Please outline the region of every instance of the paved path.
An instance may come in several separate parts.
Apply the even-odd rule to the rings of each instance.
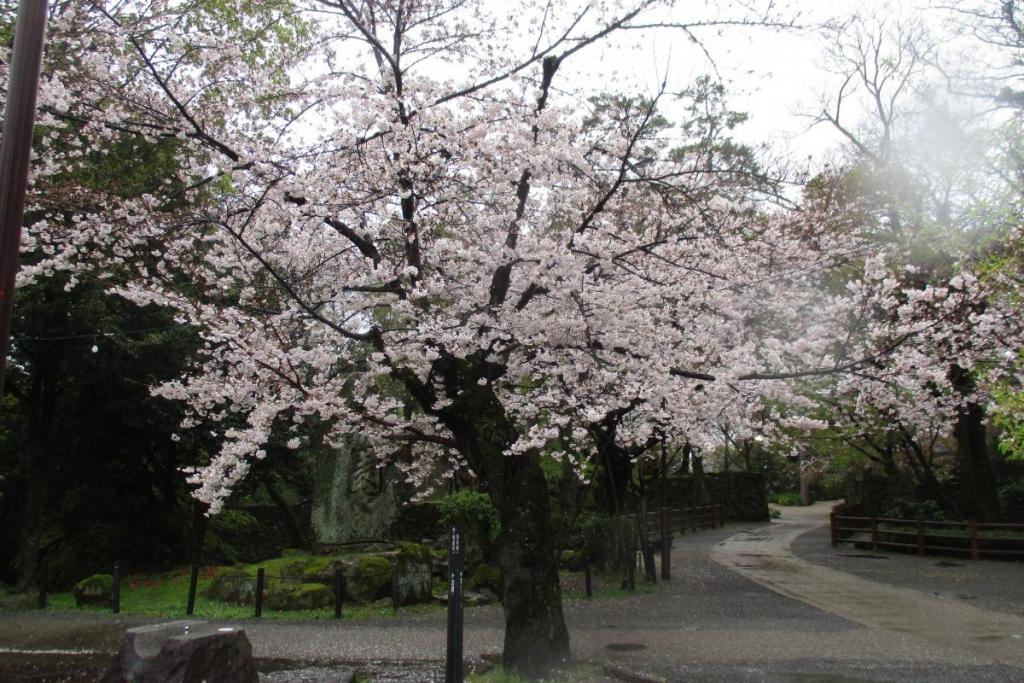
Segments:
[[[564,608],[576,656],[610,663],[654,680],[679,681],[846,683],[873,681],[1024,682],[1024,665],[999,620],[1013,617],[953,606],[938,621],[972,614],[972,638],[966,642],[928,635],[932,630],[911,628],[901,619],[886,621],[856,612],[842,592],[812,598],[787,576],[797,572],[812,579],[833,571],[795,560],[785,547],[800,532],[820,524],[825,510],[815,508],[810,519],[792,507],[774,523],[734,524],[677,538],[673,545],[673,581],[659,583],[654,591],[617,599],[568,601]],[[443,614],[359,621],[293,622],[245,620],[231,623],[246,629],[258,657],[333,666],[337,663],[401,659],[440,663],[445,649]],[[100,660],[117,648],[123,629],[146,619],[74,614],[20,613],[0,615],[0,668],[21,650],[71,649],[96,653],[69,657],[69,661]],[[503,630],[500,609],[491,607],[466,610],[466,657],[499,652]],[[893,589],[903,601],[897,611],[914,608],[922,598],[905,589]],[[329,674],[301,679],[312,682],[339,680]],[[888,590],[886,586],[865,582],[864,591]],[[273,681],[293,681],[286,675]]]
[[[1024,620],[1017,616],[971,606],[959,601],[906,588],[882,584],[801,560],[790,552],[790,546],[797,537],[824,524],[830,504],[818,504],[809,508],[791,508],[779,523],[734,535],[718,544],[710,554],[714,560],[767,588],[868,627],[916,636],[944,650],[958,652],[1018,667],[1024,667]]]

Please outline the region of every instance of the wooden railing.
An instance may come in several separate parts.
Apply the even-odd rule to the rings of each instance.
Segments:
[[[677,531],[681,534],[685,534],[687,530],[694,531],[700,529],[720,527],[724,525],[721,504],[702,506],[693,506],[682,508],[666,508],[650,511],[643,515],[636,513],[637,522],[644,537],[651,543],[656,543],[661,541],[663,519],[667,523],[666,528],[668,536]]]
[[[870,545],[872,549],[885,548],[904,551],[913,550],[920,556],[929,552],[946,553],[965,553],[975,560],[982,557],[1003,558],[1024,558],[1024,524],[967,522],[888,518],[858,515],[846,515],[834,512],[830,515],[831,544],[834,548],[841,542],[848,542],[860,545]]]

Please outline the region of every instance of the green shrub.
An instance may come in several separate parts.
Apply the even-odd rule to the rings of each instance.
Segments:
[[[1010,481],[999,488],[999,498],[1004,515],[1007,520],[1018,522],[1024,521],[1024,478]]]
[[[76,583],[72,590],[77,607],[92,605],[103,606],[111,606],[113,601],[113,577],[108,574],[95,574]]]
[[[483,588],[489,588],[500,596],[503,591],[503,572],[499,566],[487,564],[481,564],[474,568],[470,574],[466,582],[466,586],[471,590],[477,591]]]
[[[771,503],[784,506],[797,506],[802,504],[801,501],[800,494],[796,492],[782,492],[773,495],[769,499]]]
[[[398,559],[406,561],[416,561],[428,563],[432,563],[434,556],[434,551],[430,546],[413,543],[404,543],[399,546]]]
[[[879,516],[900,519],[915,519],[919,517],[928,520],[948,520],[947,516],[935,502],[931,500],[908,497],[899,497],[891,500]]]
[[[461,490],[446,496],[438,502],[442,523],[446,526],[453,524],[463,524],[466,529],[477,528],[485,531],[485,539],[493,543],[500,533],[500,524],[497,513],[489,497],[484,493],[471,490]]]
[[[586,557],[582,550],[567,550],[562,552],[560,559],[560,567],[565,570],[575,572],[583,571]]]
[[[614,540],[616,536],[615,523],[612,518],[592,512],[584,511],[578,516],[575,529],[570,538],[570,547],[581,552],[584,558],[589,558],[590,562],[603,569],[608,559],[614,554]]]
[[[501,528],[497,512],[488,496],[480,491],[462,490],[442,498],[438,503],[440,518],[446,533],[450,524],[463,524],[467,556],[477,559],[490,557],[492,546],[499,536]]]

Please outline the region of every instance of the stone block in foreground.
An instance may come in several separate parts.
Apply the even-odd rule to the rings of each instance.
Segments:
[[[203,621],[178,621],[129,629],[117,655],[101,679],[103,683],[210,683],[258,683],[258,676],[250,644],[243,629],[231,627],[215,627]]]

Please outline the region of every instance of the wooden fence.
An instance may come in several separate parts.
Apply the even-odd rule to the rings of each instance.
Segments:
[[[721,504],[701,506],[694,506],[682,508],[662,508],[644,513],[635,513],[635,518],[642,537],[649,543],[657,543],[661,541],[663,532],[662,525],[665,524],[665,531],[669,537],[676,532],[684,535],[687,530],[694,531],[701,529],[720,527],[724,525]]]
[[[945,521],[914,520],[842,514],[834,512],[830,515],[831,543],[834,548],[841,542],[868,546],[876,550],[881,548],[905,551],[913,551],[922,556],[929,552],[944,553],[963,553],[976,560],[982,557],[1001,558],[1024,558],[1024,524]]]
[[[688,528],[692,531],[705,528],[716,528],[724,525],[721,504],[701,506],[693,506],[681,508],[662,508],[652,511],[641,511],[625,516],[636,523],[640,544],[639,550],[648,580],[655,581],[654,556],[655,549],[660,550],[662,569],[662,580],[669,580],[671,575],[671,540],[674,532],[685,534]],[[627,580],[631,588],[633,584],[632,573],[634,565],[629,562],[630,573]]]

